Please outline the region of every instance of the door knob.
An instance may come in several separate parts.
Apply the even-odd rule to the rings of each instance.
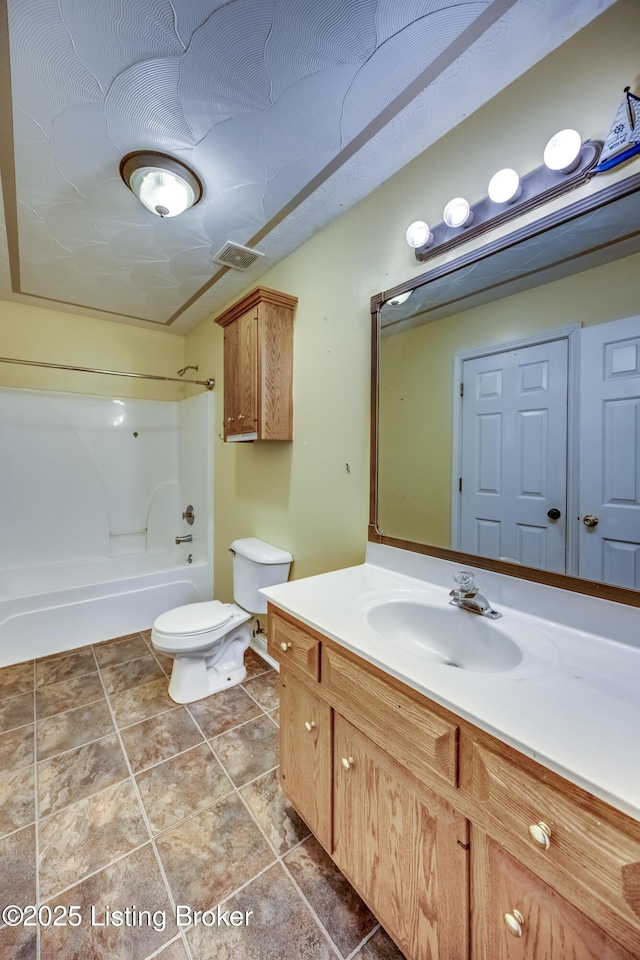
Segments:
[[[588,527],[592,528],[598,525],[599,519],[593,515],[587,514],[583,519],[583,523]]]
[[[551,508],[547,514],[548,518],[552,520],[558,520],[561,516],[561,511],[556,508]]]

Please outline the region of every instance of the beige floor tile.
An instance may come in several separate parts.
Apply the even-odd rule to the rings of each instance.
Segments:
[[[35,798],[34,765],[10,771],[5,771],[0,779],[0,837],[5,835],[34,822],[35,818]]]
[[[202,741],[202,736],[186,709],[181,706],[123,730],[121,735],[133,772],[137,773],[150,766],[184,751]]]
[[[98,669],[91,649],[88,648],[80,652],[50,660],[36,662],[36,688],[92,673]]]
[[[34,663],[32,660],[27,662],[0,668],[0,700],[16,696],[30,692],[34,689]]]
[[[236,786],[240,786],[257,777],[276,766],[278,762],[278,729],[268,717],[263,714],[253,720],[223,734],[211,741],[213,749]]]
[[[170,678],[173,667],[174,660],[170,657],[160,653],[154,651],[154,656],[162,668],[166,676]]]
[[[177,932],[170,903],[152,847],[149,843],[55,898],[55,903],[65,906],[78,905],[84,920],[77,928],[47,927],[41,932],[41,960],[137,960],[141,960],[159,949],[168,938]],[[155,930],[153,924],[142,923],[121,927],[91,925],[91,906],[95,907],[96,921],[104,919],[104,905],[110,905],[112,910],[135,906],[137,910],[164,911],[166,919],[165,931]]]
[[[36,748],[38,760],[43,760],[109,734],[114,728],[109,709],[106,700],[102,699],[75,709],[70,710],[39,721],[36,726]]]
[[[203,731],[207,738],[212,738],[260,714],[260,710],[255,703],[239,685],[232,688],[223,690],[210,697],[188,705],[189,711]]]
[[[102,791],[54,814],[39,823],[40,879],[41,898],[46,899],[70,885],[78,883],[89,874],[102,868],[112,861],[146,842],[149,835],[130,779]]]
[[[353,960],[405,960],[405,956],[398,948],[383,928],[379,928],[376,932],[358,952],[353,958]]]
[[[8,960],[37,960],[37,934],[35,928],[13,927],[6,927],[0,931],[0,958]]]
[[[189,905],[193,909],[208,909],[253,877],[274,859],[274,855],[238,795],[234,793],[206,810],[162,834],[157,840],[157,847],[176,903]]]
[[[279,707],[279,673],[272,669],[270,671],[259,676],[251,680],[246,681],[241,684],[260,705],[264,710],[269,711]]]
[[[280,711],[279,706],[278,708],[268,713],[268,716],[272,719],[274,723],[279,726],[280,716]]]
[[[134,639],[139,637],[143,634],[140,631],[136,631],[129,634],[114,637],[93,645],[94,649],[103,648],[109,645],[119,643],[123,641]]]
[[[22,726],[32,723],[34,718],[34,693],[32,692],[0,701],[0,733],[4,733]]]
[[[127,778],[129,774],[117,735],[111,735],[39,763],[37,768],[38,786],[38,817],[44,817],[73,803]]]
[[[30,724],[0,735],[0,771],[7,771],[30,765],[34,760],[34,725]]]
[[[224,903],[222,909],[229,911],[238,910],[244,914],[253,911],[246,926],[215,927],[215,933],[201,926],[192,928],[187,935],[194,957],[198,960],[336,960],[336,955],[301,898],[278,863]]]
[[[98,673],[91,673],[84,676],[63,681],[39,688],[36,692],[36,715],[39,720],[65,711],[104,698],[104,692]]]
[[[278,770],[274,770],[242,788],[240,792],[278,854],[282,855],[298,842],[310,835],[308,827],[283,795],[280,788]]]
[[[366,935],[377,925],[377,921],[313,835],[285,857],[284,862],[335,944],[345,957],[354,950]]]
[[[142,685],[155,679],[166,679],[165,674],[153,656],[148,655],[141,658],[101,669],[102,675],[108,695],[116,694]]]
[[[187,954],[182,940],[181,938],[171,943],[157,955],[158,960],[187,960]]]
[[[177,706],[169,697],[167,691],[169,685],[165,676],[161,679],[153,680],[138,687],[110,696],[110,702],[116,718],[116,722],[120,728],[137,723],[166,711]]]
[[[35,826],[31,825],[0,840],[0,904],[6,905],[15,904],[22,907],[36,902],[36,861]]]
[[[258,653],[249,647],[245,653],[244,659],[245,667],[247,671],[246,681],[256,676],[272,669],[271,665],[264,660]]]
[[[98,663],[101,668],[140,658],[148,655],[149,651],[147,645],[142,637],[138,634],[124,640],[110,641],[106,644],[96,645],[94,648],[95,655]]]
[[[206,743],[202,744],[148,769],[136,777],[138,787],[153,833],[157,834],[210,805],[233,789],[221,766]]]

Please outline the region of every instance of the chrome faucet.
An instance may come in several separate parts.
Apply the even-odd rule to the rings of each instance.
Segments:
[[[488,600],[478,592],[478,588],[474,582],[474,575],[471,571],[459,570],[454,575],[454,581],[459,587],[450,591],[451,604],[474,613],[496,620],[503,615],[492,609]]]
[[[176,536],[175,541],[176,545],[189,542],[190,543],[193,539],[192,534],[189,534],[181,536]]]

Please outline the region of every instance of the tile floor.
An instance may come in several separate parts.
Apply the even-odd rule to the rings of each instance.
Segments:
[[[0,906],[40,903],[55,908],[79,907],[82,922],[76,926],[0,927],[0,960],[143,960],[156,956],[171,960],[402,960],[401,954],[281,794],[277,776],[278,702],[277,673],[251,649],[246,656],[248,675],[244,683],[187,707],[174,704],[167,695],[170,659],[152,654],[148,631],[0,670]],[[176,903],[196,910],[253,911],[247,926],[176,926]],[[112,910],[161,911],[153,924],[101,925],[106,904]]]

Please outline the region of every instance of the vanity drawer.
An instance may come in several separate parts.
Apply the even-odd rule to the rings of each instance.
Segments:
[[[269,608],[269,616],[267,650],[270,655],[293,673],[317,682],[320,678],[320,639],[300,624]]]
[[[585,905],[591,902],[599,923],[614,935],[640,949],[640,825],[542,768],[538,776],[532,761],[525,768],[521,757],[517,763],[508,755],[475,740],[472,747],[472,776],[469,784],[478,815],[473,820],[482,821],[484,829],[526,863],[541,877],[585,911]],[[621,937],[616,917],[621,917],[636,929]],[[545,830],[540,824],[549,829],[549,835],[545,842]],[[538,838],[532,836],[531,825]]]
[[[458,758],[458,726],[431,709],[415,694],[392,677],[384,675],[374,667],[363,666],[361,660],[353,659],[325,643],[322,649],[322,693],[343,716],[414,775],[428,785],[432,784],[434,774],[452,786],[457,786]]]

